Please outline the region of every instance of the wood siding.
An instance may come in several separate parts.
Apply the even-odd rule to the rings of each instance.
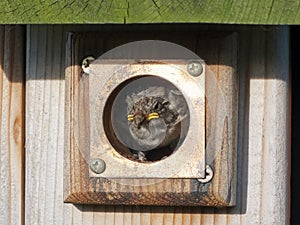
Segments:
[[[125,30],[134,28],[96,26],[29,25],[27,29],[26,76],[26,159],[25,168],[26,172],[25,187],[25,224],[37,224],[90,225],[94,224],[117,225],[132,225],[136,224],[147,225],[198,225],[268,225],[272,224],[289,225],[289,186],[290,182],[289,159],[290,150],[289,121],[290,116],[289,99],[289,27],[209,26],[193,26],[192,29],[232,30],[238,33],[238,38],[239,112],[237,162],[238,166],[237,175],[237,206],[223,209],[199,207],[160,207],[75,205],[63,203],[64,140],[65,90],[65,66],[66,36],[68,31],[115,29]],[[1,88],[1,133],[1,165],[0,177],[1,181],[1,200],[0,205],[4,216],[0,215],[0,224],[18,224],[16,220],[21,221],[21,207],[18,212],[15,207],[22,204],[21,196],[16,198],[7,196],[18,196],[20,189],[14,189],[14,184],[10,179],[14,179],[21,189],[22,185],[21,167],[22,163],[22,147],[14,149],[8,147],[5,136],[9,128],[7,120],[2,119],[4,114],[11,121],[15,121],[12,113],[7,111],[7,107],[12,104],[14,98],[18,103],[22,97],[10,98],[5,92],[13,93],[10,89],[12,85],[7,77],[2,75]],[[13,157],[19,160],[20,164],[17,170],[8,161],[9,157]],[[189,28],[179,25],[170,27],[181,32]],[[19,171],[20,175],[14,178],[11,171]],[[150,32],[146,26],[142,26],[138,29]],[[158,30],[162,28],[150,26],[150,29]],[[0,36],[2,45],[4,38],[2,31]],[[14,204],[8,199],[15,199]],[[5,60],[0,62],[5,66]],[[6,198],[2,202],[2,195]]]

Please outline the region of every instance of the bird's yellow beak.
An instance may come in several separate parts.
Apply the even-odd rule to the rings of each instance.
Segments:
[[[128,121],[133,121],[133,115],[128,115],[127,117]]]
[[[157,113],[151,113],[147,115],[146,119],[149,121],[153,119],[159,118],[159,114]],[[127,120],[129,121],[133,121],[134,120],[134,116],[130,114],[127,116]]]
[[[159,118],[159,117],[158,113],[151,113],[146,116],[148,117],[146,117],[148,121],[152,120],[153,119]]]

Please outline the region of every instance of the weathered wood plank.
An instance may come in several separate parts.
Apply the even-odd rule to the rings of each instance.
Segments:
[[[267,44],[267,49],[271,49],[267,53],[267,59],[266,78],[268,81],[265,85],[265,93],[274,93],[265,96],[265,102],[273,102],[273,105],[264,103],[264,137],[263,148],[264,150],[262,162],[264,166],[262,172],[264,179],[262,180],[261,207],[261,224],[271,223],[288,224],[290,220],[289,215],[283,215],[279,220],[271,215],[275,214],[275,215],[279,214],[284,210],[290,210],[290,168],[290,153],[287,149],[289,150],[291,143],[290,131],[291,127],[290,121],[291,115],[291,111],[289,102],[290,96],[290,80],[283,75],[289,70],[290,61],[289,54],[289,36],[283,34],[289,30],[287,28],[283,30],[275,30],[273,35],[268,34],[266,38],[270,40]],[[268,208],[268,201],[272,201],[276,207],[272,208]],[[281,41],[277,42],[274,36],[278,37]],[[284,174],[284,179],[277,174]],[[272,170],[268,169],[273,166]],[[286,100],[282,99],[284,96]]]
[[[195,23],[201,22],[210,23],[266,24],[300,24],[299,0],[292,0],[288,1],[282,0],[242,0],[234,1],[204,0],[200,1],[196,0],[177,1],[165,0],[146,0],[142,2],[138,0],[117,0],[113,1],[109,0],[96,1],[98,0],[78,1],[68,0],[56,1],[50,0],[25,2],[21,0],[8,0],[0,2],[0,23],[25,23],[30,24],[43,23],[47,24],[52,23],[60,24],[71,23],[116,23],[120,24],[129,23],[162,23],[160,22]]]
[[[24,151],[24,129],[25,125],[24,118],[24,100],[25,62],[24,58],[25,50],[25,30],[23,26],[0,26],[0,212],[0,224],[17,224],[21,225],[24,218]]]
[[[64,114],[64,84],[61,78],[63,69],[62,62],[64,59],[62,50],[64,41],[61,27],[56,28],[43,26],[41,29],[29,29],[28,36],[36,35],[40,37],[38,43],[28,42],[27,48],[27,61],[26,65],[27,83],[26,101],[29,101],[26,105],[26,148],[31,149],[26,152],[26,211],[27,215],[25,219],[26,224],[63,224],[63,204],[59,204],[62,199],[62,194],[60,190],[64,189],[59,178],[62,174],[63,168],[63,155],[64,141],[60,138],[64,136],[63,128]],[[46,215],[52,215],[50,218]]]
[[[164,221],[178,225],[189,224],[215,225],[219,224],[240,225],[275,224],[288,225],[289,211],[289,174],[288,170],[289,144],[288,130],[289,104],[288,91],[289,87],[288,54],[288,27],[274,27],[266,29],[259,27],[246,27],[240,26],[227,28],[237,32],[239,39],[238,71],[240,83],[239,88],[239,128],[237,161],[238,165],[237,206],[223,210],[211,208],[189,208],[175,207],[168,210],[162,207],[108,206],[81,206],[63,203],[63,181],[64,117],[64,69],[65,35],[67,31],[74,31],[82,29],[98,29],[94,28],[83,28],[79,26],[29,26],[28,39],[27,83],[27,97],[26,136],[27,145],[26,216],[26,223],[31,224],[53,224],[54,219],[56,224],[116,224],[123,220],[123,224],[153,224],[162,225]],[[53,38],[47,40],[56,44],[55,52],[50,59],[41,53],[48,48],[44,39],[53,31]],[[37,61],[51,66],[47,70],[55,72],[47,73]],[[56,165],[56,169],[45,172],[46,165]],[[51,182],[46,182],[42,176],[48,176]],[[51,104],[47,111],[45,107],[51,100]],[[53,140],[51,145],[46,146],[49,139]],[[211,29],[221,29],[211,26],[207,26]],[[48,129],[49,125],[57,129]],[[39,58],[33,57],[38,52]],[[49,151],[55,155],[51,158]],[[49,89],[50,82],[53,90]],[[40,210],[43,206],[47,210]],[[39,73],[35,68],[39,68]]]

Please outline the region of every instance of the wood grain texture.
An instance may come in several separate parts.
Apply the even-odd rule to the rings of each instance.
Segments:
[[[75,31],[105,29],[105,27],[59,26],[43,26],[36,25],[28,27],[27,71],[26,118],[26,213],[26,224],[132,224],[186,224],[219,225],[223,224],[236,225],[267,225],[272,224],[289,225],[289,219],[289,121],[289,80],[288,27],[257,27],[231,26],[227,27],[201,26],[193,29],[233,30],[238,33],[239,41],[238,49],[239,101],[238,145],[237,158],[237,206],[225,209],[198,207],[160,207],[76,205],[63,203],[63,180],[64,122],[65,86],[64,76],[66,31]]]
[[[109,0],[104,0],[100,1],[94,0],[81,1],[67,0],[55,0],[35,1],[25,2],[21,0],[8,0],[0,2],[0,23],[25,23],[29,24],[44,23],[44,24],[55,23],[63,24],[70,23],[80,23],[84,24],[89,23],[116,23],[120,24],[129,23],[175,23],[207,22],[214,23],[261,24],[300,24],[299,0],[292,0],[288,1],[282,0],[244,0],[232,1],[204,0],[200,1],[196,0],[177,1],[165,0],[146,0],[141,3],[139,0],[117,0],[113,1]]]
[[[0,224],[17,224],[21,225],[24,218],[23,210],[24,202],[24,129],[25,125],[24,118],[24,106],[25,95],[24,91],[25,71],[25,62],[24,58],[25,50],[25,29],[21,26],[0,26],[0,212]]]

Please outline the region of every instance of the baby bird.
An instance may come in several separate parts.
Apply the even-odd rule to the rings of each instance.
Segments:
[[[182,124],[183,120],[187,119],[189,115],[188,108],[183,96],[178,90],[171,90],[158,86],[153,86],[136,94],[134,93],[126,99],[128,115],[127,116],[130,134],[140,147],[141,150],[132,149],[133,152],[138,160],[143,162],[144,161],[150,160],[147,156],[151,154],[152,151],[158,151],[162,149],[173,149],[174,145],[176,146],[181,138]]]

